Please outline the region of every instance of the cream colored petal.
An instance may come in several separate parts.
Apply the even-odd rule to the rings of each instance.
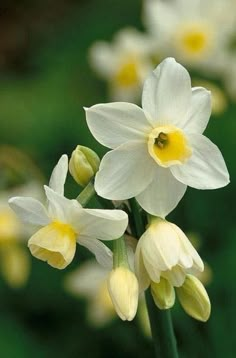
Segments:
[[[148,153],[147,145],[136,141],[131,141],[108,153],[102,158],[100,169],[95,178],[95,189],[99,195],[105,198],[113,200],[121,200],[130,198],[136,196],[146,188],[152,180],[155,167],[155,163]]]
[[[63,195],[64,193],[64,185],[65,183],[68,170],[68,156],[64,154],[65,155],[62,155],[57,164],[53,170],[49,183],[49,187],[53,190],[59,194]]]
[[[142,105],[144,112],[149,114],[149,118],[153,124],[159,123],[162,124],[172,124],[181,128],[182,122],[185,117],[191,102],[192,93],[190,76],[186,69],[178,63],[172,58],[167,58],[149,75],[144,84],[142,99]]]
[[[74,257],[76,248],[76,236],[72,229],[67,225],[59,223],[51,223],[38,231],[29,239],[28,246],[32,255],[41,260],[46,262],[53,267],[59,269],[63,269],[70,264]]]
[[[86,118],[89,129],[98,142],[107,147],[114,149],[123,144],[132,140],[137,140],[145,142],[145,136],[150,132],[151,128],[142,109],[134,104],[123,102],[116,102],[112,103],[102,104],[95,105],[89,108],[86,108]]]
[[[103,267],[109,269],[111,269],[113,265],[113,256],[112,252],[107,246],[97,239],[84,236],[79,236],[78,243],[83,246],[85,247],[94,254],[98,263]]]
[[[139,284],[139,288],[140,292],[144,291],[145,290],[149,287],[150,283],[150,279],[148,275],[147,271],[144,265],[143,260],[142,254],[140,249],[141,247],[139,243],[141,241],[138,241],[138,244],[135,253],[135,259],[134,263],[135,273],[138,279]]]
[[[182,198],[185,193],[187,186],[176,179],[172,174],[169,169],[164,168],[156,167],[154,176],[152,181],[146,188],[146,189],[136,196],[136,198],[141,207],[150,214],[164,218],[174,209]]]
[[[128,216],[124,211],[120,210],[112,210],[90,209],[81,209],[79,216],[74,218],[74,225],[77,229],[80,235],[103,240],[112,240],[117,239],[123,235],[127,227],[128,223]]]
[[[9,205],[20,218],[22,221],[28,223],[41,226],[46,225],[50,222],[47,212],[44,206],[37,200],[33,198],[27,197],[14,197],[9,200]]]
[[[177,265],[170,270],[162,272],[162,276],[170,282],[172,286],[178,287],[182,286],[185,280],[186,276],[186,270],[185,270],[181,267],[178,265]]]
[[[185,164],[181,165],[173,165],[170,169],[175,178],[181,182],[194,188],[199,189],[215,189],[220,188],[226,186],[229,182],[229,174],[225,163],[222,155],[220,151],[216,145],[211,142],[208,138],[200,134],[189,134],[188,138],[193,151],[192,155]]]

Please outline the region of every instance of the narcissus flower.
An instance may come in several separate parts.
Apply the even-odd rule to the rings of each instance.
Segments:
[[[108,81],[110,95],[113,100],[118,100],[131,101],[139,98],[143,82],[148,72],[153,68],[149,56],[152,49],[152,44],[149,37],[133,28],[127,28],[118,32],[111,44],[101,41],[94,43],[90,50],[89,57],[92,66],[97,73],[103,78]]]
[[[140,289],[144,290],[153,282],[160,283],[161,278],[165,278],[172,286],[178,287],[182,286],[188,273],[194,274],[203,271],[204,267],[202,260],[181,229],[174,224],[162,219],[154,218],[149,226],[138,242],[135,254],[135,271],[139,281]],[[165,290],[171,293],[168,296],[173,297],[173,296],[169,287]],[[169,301],[173,301],[171,298]]]
[[[45,206],[38,201],[30,197],[14,197],[9,200],[9,204],[16,213],[24,222],[40,226],[42,227],[29,239],[28,245],[32,255],[41,260],[58,269],[62,269],[69,265],[75,254],[76,246],[76,242],[85,247],[95,254],[97,261],[104,265],[111,264],[112,259],[110,250],[100,240],[111,240],[119,238],[124,232],[128,224],[127,214],[119,210],[107,210],[85,209],[75,200],[70,200],[64,197],[64,185],[68,169],[68,157],[63,155],[54,169],[48,186],[44,186],[47,199],[47,205]]]
[[[190,76],[185,68],[179,64],[172,58],[167,58],[148,77],[144,85],[142,100],[142,109],[131,103],[119,103],[99,104],[86,109],[86,116],[89,129],[97,140],[102,144],[113,149],[103,157],[100,167],[95,179],[95,188],[98,194],[105,198],[115,200],[122,200],[135,197],[141,206],[148,212],[156,216],[164,217],[173,210],[185,193],[187,185],[199,189],[213,189],[225,186],[229,181],[229,175],[223,158],[219,150],[209,139],[202,135],[208,123],[211,111],[211,97],[209,92],[201,87],[191,88]]]
[[[144,21],[147,28],[156,41],[157,50],[160,51],[165,55],[169,55],[174,56],[177,60],[186,65],[199,69],[214,72],[222,71],[226,64],[227,52],[230,52],[230,44],[235,32],[235,20],[236,20],[234,8],[235,4],[233,0],[207,0],[203,1],[193,0],[189,1],[181,0],[170,1],[152,0],[144,0]]]

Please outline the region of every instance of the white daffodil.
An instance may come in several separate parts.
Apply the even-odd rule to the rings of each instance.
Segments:
[[[148,228],[139,240],[135,254],[135,272],[139,280],[140,290],[145,290],[152,282],[159,283],[162,278],[166,279],[172,285],[178,287],[182,286],[188,273],[194,274],[203,271],[204,267],[202,260],[183,232],[176,225],[159,218],[154,218]]]
[[[233,0],[206,0],[202,1],[196,0],[187,1],[183,0],[166,1],[156,0],[144,0],[144,22],[148,30],[156,40],[157,49],[165,56],[172,56],[185,65],[199,69],[206,70],[208,74],[212,72],[220,71],[225,67],[226,55],[230,50],[230,44],[234,35],[235,31],[236,18],[234,9],[235,5]]]
[[[179,64],[172,58],[167,58],[148,77],[144,85],[142,100],[142,109],[134,104],[121,102],[96,105],[86,109],[87,124],[94,137],[103,145],[113,149],[103,157],[100,167],[95,179],[95,188],[98,194],[105,198],[115,200],[123,200],[134,197],[146,211],[156,216],[164,217],[173,210],[185,193],[187,185],[199,189],[213,189],[225,186],[229,181],[229,175],[223,158],[219,150],[209,139],[202,135],[208,123],[211,111],[211,100],[210,93],[202,87],[191,88],[190,77],[186,69]]]
[[[87,313],[88,319],[90,323],[96,326],[103,326],[116,317],[115,310],[109,294],[107,284],[107,280],[110,270],[107,268],[102,267],[94,260],[89,260],[81,265],[80,267],[66,276],[65,284],[65,288],[74,295],[78,297],[84,297],[88,302]]]
[[[90,49],[89,58],[92,66],[97,73],[103,78],[108,81],[111,99],[115,100],[135,100],[139,98],[143,82],[148,72],[153,68],[149,57],[152,49],[152,44],[148,36],[139,32],[133,28],[127,28],[118,32],[111,44],[103,41],[96,42]]]
[[[103,265],[111,265],[112,256],[110,250],[98,239],[105,240],[111,240],[119,238],[124,232],[127,226],[128,221],[126,213],[119,210],[107,210],[85,209],[75,200],[70,200],[64,197],[64,185],[68,169],[68,157],[63,155],[54,169],[48,186],[44,186],[47,199],[47,204],[45,207],[41,202],[30,197],[13,197],[8,201],[11,207],[24,222],[40,226],[42,227],[30,238],[28,245],[33,256],[43,261],[47,261],[49,265],[59,269],[65,268],[72,260],[75,254],[76,246],[76,242],[85,247],[94,253],[99,263]]]

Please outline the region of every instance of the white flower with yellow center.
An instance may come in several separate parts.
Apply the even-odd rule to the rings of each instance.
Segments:
[[[146,211],[156,216],[164,217],[173,210],[185,193],[187,185],[199,189],[213,189],[225,186],[229,181],[229,175],[223,158],[219,150],[209,139],[202,135],[208,123],[211,111],[211,100],[210,93],[202,87],[191,88],[190,76],[184,67],[177,63],[171,57],[161,63],[150,75],[145,82],[142,97],[142,108],[130,103],[119,103],[99,104],[86,109],[86,116],[89,129],[97,140],[102,144],[113,149],[103,157],[100,167],[95,179],[95,188],[98,194],[105,198],[115,200],[123,200],[134,197]]]
[[[208,71],[216,70],[220,70],[224,67],[225,59],[225,54],[229,49],[230,42],[235,29],[235,11],[232,11],[234,5],[232,0],[200,0],[193,0],[189,1],[181,0],[168,1],[154,0],[146,0],[144,3],[144,21],[146,26],[156,40],[156,46],[164,55],[173,56],[182,63],[186,65],[204,69]]]
[[[137,248],[135,254],[135,272],[138,278],[140,287],[141,290],[145,290],[152,282],[159,283],[162,277],[172,285],[176,287],[182,286],[188,273],[193,274],[203,271],[204,265],[200,257],[183,232],[176,225],[159,218],[154,218],[149,226],[138,242]]]
[[[103,265],[111,265],[112,259],[111,251],[100,240],[111,240],[119,238],[124,232],[128,224],[127,214],[119,210],[107,210],[85,209],[75,200],[70,200],[64,197],[64,185],[68,169],[68,157],[63,155],[54,169],[48,186],[44,186],[47,199],[47,205],[45,206],[38,201],[30,197],[13,197],[8,201],[11,207],[24,222],[40,226],[42,227],[29,239],[28,245],[32,255],[41,260],[58,269],[62,269],[69,265],[75,254],[76,246],[76,242],[85,247],[95,254],[97,261]]]
[[[139,97],[142,85],[147,73],[151,70],[152,66],[149,56],[151,52],[151,40],[145,35],[132,28],[127,28],[118,32],[114,38],[113,42],[109,44],[103,41],[97,42],[91,47],[90,54],[90,62],[93,67],[101,77],[107,80],[109,84],[110,93],[112,100],[133,100]]]

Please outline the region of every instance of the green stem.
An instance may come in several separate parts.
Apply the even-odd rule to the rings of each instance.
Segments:
[[[124,236],[123,236],[116,240],[114,240],[113,247],[113,268],[118,268],[116,267],[123,266],[129,268],[127,252],[125,243]]]
[[[146,300],[151,329],[155,348],[156,357],[161,358],[178,358],[178,354],[175,336],[173,328],[170,309],[166,310],[161,310],[157,308],[153,300],[150,290],[146,290]]]
[[[76,199],[82,206],[83,207],[88,203],[95,194],[96,193],[94,187],[93,181],[90,181],[87,185],[78,196]]]
[[[146,300],[148,312],[151,328],[152,334],[155,350],[155,354],[156,358],[178,358],[178,354],[177,350],[176,341],[173,328],[170,310],[161,310],[157,308],[153,300],[150,289],[146,293]],[[135,199],[129,200],[134,219],[136,231],[138,238],[144,233],[145,229],[140,211],[139,206]]]

